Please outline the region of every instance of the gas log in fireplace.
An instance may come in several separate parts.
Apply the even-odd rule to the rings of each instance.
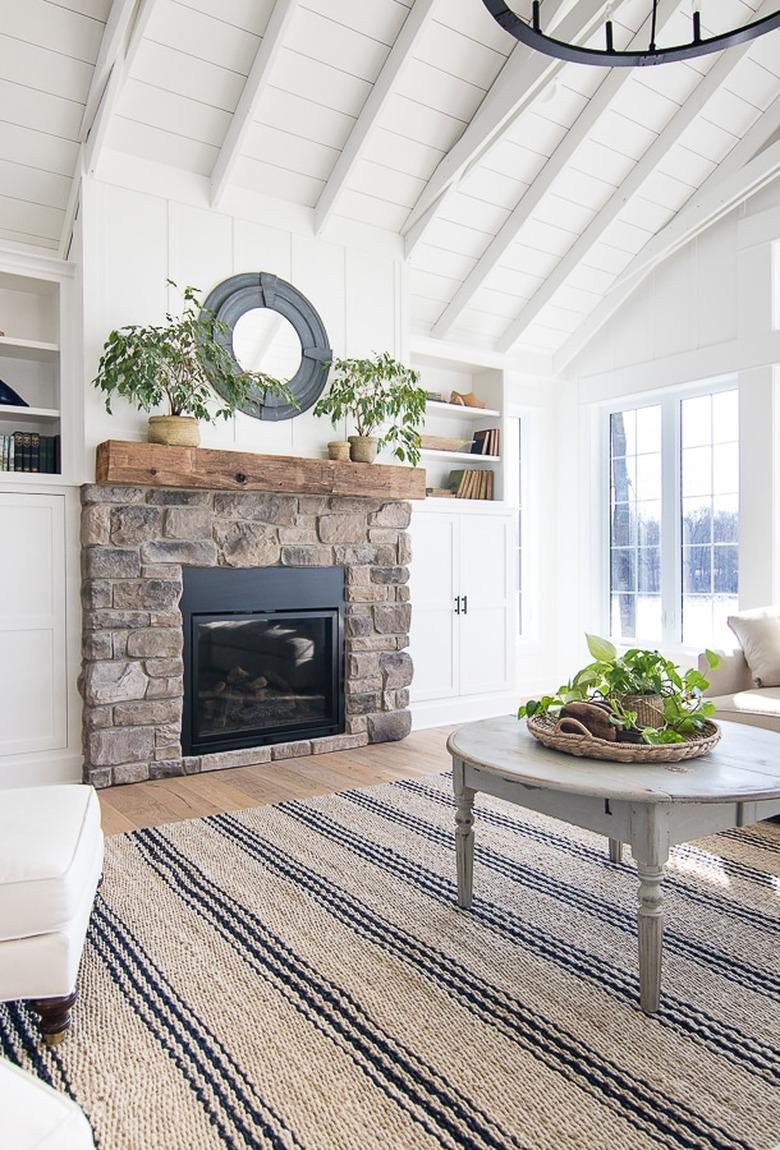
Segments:
[[[184,687],[182,746],[184,755],[198,755],[336,734],[344,731],[343,645],[344,573],[340,566],[317,568],[184,568],[181,607],[184,636]]]

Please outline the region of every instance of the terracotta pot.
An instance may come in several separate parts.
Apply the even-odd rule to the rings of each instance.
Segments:
[[[149,427],[149,442],[174,446],[198,447],[200,441],[198,420],[194,417],[186,416],[151,416],[148,421]]]
[[[349,461],[350,457],[350,445],[348,441],[332,441],[327,444],[328,454],[330,460]]]
[[[375,461],[378,448],[378,437],[370,436],[349,436],[350,452],[350,458],[353,462],[372,463]]]

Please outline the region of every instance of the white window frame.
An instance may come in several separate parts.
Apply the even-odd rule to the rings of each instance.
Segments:
[[[599,506],[602,565],[600,581],[599,610],[603,635],[611,635],[610,517],[610,464],[611,460],[610,419],[613,414],[644,407],[661,406],[661,501],[661,586],[662,632],[660,637],[637,636],[632,639],[615,639],[619,647],[642,646],[661,646],[664,650],[695,654],[697,649],[682,643],[682,536],[681,402],[686,399],[739,389],[739,377],[734,374],[692,384],[667,388],[612,400],[601,408]]]

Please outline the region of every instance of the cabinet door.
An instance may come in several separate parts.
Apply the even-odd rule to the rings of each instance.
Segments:
[[[456,593],[458,517],[436,513],[426,514],[418,512],[413,515],[411,530],[413,555],[410,580],[412,608],[411,653],[414,663],[414,677],[410,696],[414,701],[439,699],[456,695],[458,691],[456,649],[458,617],[454,614],[454,598]]]
[[[460,637],[460,695],[470,695],[506,691],[512,688],[512,663],[515,637],[513,631],[513,603],[510,584],[510,566],[514,526],[511,516],[486,515],[462,515],[460,526],[460,559],[459,594],[467,597],[467,611],[458,618]]]
[[[67,742],[67,673],[65,623],[65,548],[64,497],[55,495],[0,493],[0,756],[64,748]]]

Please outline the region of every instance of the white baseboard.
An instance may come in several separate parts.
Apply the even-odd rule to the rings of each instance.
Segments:
[[[61,751],[23,756],[16,756],[0,759],[0,789],[69,783],[80,783],[82,779],[82,757],[80,753]]]
[[[413,729],[420,729],[457,724],[516,713],[518,704],[517,691],[502,694],[468,697],[462,697],[412,703],[411,708]]]

